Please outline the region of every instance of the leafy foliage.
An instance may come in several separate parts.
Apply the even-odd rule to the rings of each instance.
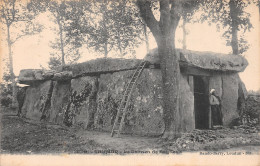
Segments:
[[[12,26],[13,29],[19,27],[19,31],[13,31],[9,32],[11,33],[10,41],[9,41],[11,45],[21,38],[27,35],[33,35],[42,31],[43,26],[40,24],[33,22],[33,20],[36,16],[35,13],[29,11],[27,8],[26,4],[24,3],[20,0],[5,0],[0,3],[0,22],[4,24],[6,26],[5,30],[6,30]]]
[[[86,21],[85,12],[89,7],[89,2],[84,0],[80,1],[71,0],[67,1],[49,0],[34,0],[27,6],[30,10],[36,13],[40,13],[44,12],[48,14],[50,20],[56,24],[56,26],[51,28],[56,34],[56,39],[50,43],[50,47],[52,48],[51,57],[49,62],[50,66],[48,67],[53,68],[53,65],[59,65],[63,66],[67,63],[70,64],[76,62],[80,57],[80,53],[79,49],[82,47],[82,43],[84,43],[84,37],[79,30],[78,26]],[[57,59],[61,61],[60,63],[57,63]],[[74,28],[72,32],[71,28]]]
[[[50,57],[49,62],[48,60],[48,65],[51,70],[58,70],[59,66],[61,66],[61,59],[57,57]]]
[[[202,6],[202,10],[204,11],[201,16],[201,21],[203,22],[207,20],[210,26],[212,24],[210,23],[215,23],[218,30],[221,28],[225,30],[223,34],[223,36],[226,40],[226,45],[231,46],[232,46],[233,52],[235,54],[243,54],[249,47],[249,46],[244,36],[245,32],[249,31],[252,27],[252,25],[250,21],[250,14],[245,11],[245,9],[250,3],[250,1],[236,0],[224,1],[226,0],[217,0],[211,1],[207,0],[207,1],[206,5]]]
[[[9,72],[5,72],[3,76],[3,81],[1,81],[0,86],[1,102],[1,106],[5,106],[6,107],[10,106],[10,105],[12,101],[12,91],[11,80],[11,76]]]
[[[29,35],[33,35],[40,32],[43,28],[41,24],[37,24],[33,22],[33,18],[35,17],[35,13],[28,11],[27,5],[21,1],[23,0],[4,0],[0,2],[0,23],[4,25],[2,28],[5,33],[6,37],[6,41],[8,48],[8,64],[12,86],[12,105],[13,107],[17,107],[17,99],[16,101],[17,95],[17,91],[14,72],[13,71],[13,54],[12,50],[14,43],[23,37]]]
[[[79,49],[82,45],[78,41],[83,39],[77,31],[73,32],[70,31],[70,27],[74,26],[74,22],[80,22],[81,19],[84,15],[83,8],[82,4],[76,1],[64,1],[60,2],[56,1],[52,1],[48,3],[47,8],[51,13],[52,19],[53,22],[57,24],[58,28],[53,30],[55,30],[56,31],[57,37],[55,41],[51,43],[51,47],[52,47],[54,51],[52,54],[52,58],[61,59],[61,65],[64,66],[65,64],[65,58],[68,63],[72,63],[76,61],[80,58]],[[76,33],[77,38],[71,38],[71,34],[69,33]]]
[[[260,96],[258,95],[251,95],[246,99],[244,107],[242,109],[242,114],[240,118],[241,118],[242,122],[242,124],[251,125],[255,126],[260,124],[259,123],[260,119],[259,120],[260,114]]]
[[[119,1],[103,0],[105,1],[95,1],[91,3],[89,9],[84,9],[84,16],[80,19],[85,21],[77,21],[77,19],[73,20],[70,24],[69,32],[68,34],[73,40],[79,42],[76,44],[80,45],[85,42],[86,42],[87,47],[92,49],[97,52],[102,54],[106,57],[112,52],[119,56],[123,56],[127,54],[135,54],[134,48],[140,44],[140,34],[142,34],[142,25],[138,16],[138,10],[131,1],[127,0]]]

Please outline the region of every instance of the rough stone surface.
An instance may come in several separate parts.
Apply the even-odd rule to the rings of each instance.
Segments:
[[[164,130],[163,113],[162,102],[161,75],[161,71],[159,70],[151,70],[145,69],[139,79],[136,86],[136,89],[134,89],[132,98],[133,100],[134,111],[135,115],[132,115],[133,119],[129,118],[129,124],[132,120],[134,125],[133,128],[133,132],[137,134],[146,135],[158,135],[162,134]],[[131,117],[131,113],[130,116],[128,117]]]
[[[153,64],[160,64],[160,62],[157,49],[152,49],[154,50],[150,50],[150,51],[144,58],[144,60],[148,61]]]
[[[95,128],[102,130],[109,131],[113,130],[112,129],[113,121],[115,118],[117,109],[120,103],[120,100],[122,97],[123,90],[125,82],[122,80],[125,78],[129,79],[130,77],[130,72],[124,71],[125,74],[123,75],[118,74],[117,72],[112,74],[101,74],[99,80],[98,78],[99,86],[97,97],[97,112],[95,116]]]
[[[51,107],[48,114],[49,119],[49,123],[50,122],[57,124],[63,125],[64,118],[66,109],[67,109],[70,93],[70,86],[71,88],[70,80],[68,81],[54,81],[54,86],[51,99]]]
[[[43,74],[44,79],[48,80],[53,78],[54,75],[56,71],[52,70],[45,70],[44,69]]]
[[[180,77],[180,94],[179,105],[181,117],[181,128],[183,132],[187,132],[192,130],[195,129],[195,124],[194,105],[194,96],[190,86],[189,85],[187,81],[188,80],[184,78],[186,77],[182,75]]]
[[[247,90],[244,83],[242,81],[240,77],[238,75],[238,84],[239,82],[238,87],[238,94],[240,98],[247,99],[248,95]]]
[[[55,72],[56,71],[50,70],[33,69],[25,69],[20,71],[19,77],[18,79],[20,83],[28,84],[32,84],[36,81],[39,81],[48,80],[52,78]]]
[[[104,73],[122,70],[133,69],[137,67],[142,60],[138,59],[126,59],[120,58],[114,59],[110,58],[104,59],[106,58],[101,58],[99,59],[91,60],[89,61],[73,65],[66,66],[65,69],[66,70],[71,71],[73,72],[73,76],[77,76],[82,75],[88,73],[88,74],[99,73]]]
[[[222,83],[223,81],[222,87],[223,91],[222,92],[222,106],[223,120],[223,124],[227,126],[228,125],[235,119],[239,117],[239,114],[237,109],[238,95],[238,78],[237,74],[223,74],[222,77]]]
[[[95,77],[91,77],[85,76],[87,77],[81,77],[76,79],[72,79],[71,82],[71,93],[69,101],[69,106],[65,114],[65,121],[66,125],[70,126],[71,125],[75,125],[80,126],[84,128],[88,128],[89,126],[94,124],[94,114],[96,111],[95,105],[95,101],[97,90],[97,78]]]
[[[142,74],[137,83],[136,87],[133,92],[129,107],[128,113],[125,120],[125,124],[123,130],[124,133],[132,133],[142,135],[161,135],[164,129],[164,124],[162,118],[163,113],[161,95],[161,88],[159,84],[161,79],[160,72],[159,70],[149,70],[145,69]],[[96,115],[95,125],[96,127],[106,131],[111,131],[121,99],[123,95],[123,92],[128,82],[131,78],[133,71],[125,71],[111,74],[107,74],[101,75],[99,80],[98,103],[98,111]]]
[[[48,99],[49,92],[52,87],[52,81],[46,81],[44,82],[36,83],[33,85],[29,87],[27,87],[26,91],[26,95],[24,103],[22,109],[22,116],[27,118],[37,120],[41,120],[41,119],[46,107],[46,103]]]
[[[246,88],[244,84],[240,78],[239,75],[237,75],[238,79],[238,101],[237,108],[239,112],[239,115],[242,116],[244,112],[246,105],[246,101],[248,97],[247,89]]]
[[[17,94],[18,108],[18,114],[20,117],[21,112],[24,102],[26,95],[26,91],[27,87],[19,87]]]
[[[35,70],[34,73],[35,80],[44,80],[45,78],[43,76],[43,70]]]
[[[68,80],[72,79],[72,74],[73,76],[72,71],[62,71],[64,72],[59,72],[54,74],[53,80],[57,80],[61,81]]]
[[[176,51],[180,59],[180,65],[191,66],[200,68],[205,69],[213,70],[226,71],[234,71],[239,72],[244,71],[248,64],[247,60],[243,57],[238,55],[227,54],[223,54],[211,52],[203,52],[187,50],[177,49]],[[152,50],[151,50],[148,56],[147,55],[147,59],[151,59],[158,62],[158,52],[157,48]]]
[[[37,69],[23,69],[25,70],[21,70],[19,76],[19,81],[23,82],[28,81],[34,81],[36,80],[35,76],[35,72],[39,72],[43,70]]]
[[[29,84],[36,80],[46,80],[50,79],[59,80],[66,80],[81,76],[92,76],[102,74],[111,73],[119,71],[131,70],[136,68],[143,60],[139,59],[127,59],[119,58],[115,59],[109,58],[101,58],[77,64],[69,65],[65,66],[64,70],[67,70],[62,72],[58,71],[34,69],[29,69],[21,70],[19,77],[19,82]],[[211,52],[202,52],[186,50],[177,49],[176,52],[180,59],[180,65],[184,67],[192,67],[210,70],[219,71],[233,71],[237,72],[244,71],[248,64],[247,60],[243,57],[238,55],[224,54],[215,53]],[[158,66],[159,64],[158,49],[153,49],[147,55],[144,59],[149,62],[150,66]]]
[[[214,74],[211,78],[210,76],[209,83],[209,90],[213,89],[217,90],[215,92],[221,99],[222,97],[222,90],[223,92],[222,85],[222,79],[221,75],[217,74],[215,76]]]
[[[193,66],[205,69],[215,70],[226,71],[238,71],[236,72],[244,71],[248,64],[247,60],[243,57],[238,55],[227,54],[223,54],[210,52],[203,52],[184,50],[177,50],[177,53],[178,51],[180,57],[180,61],[184,62],[188,64],[188,66]]]
[[[26,95],[22,109],[22,115],[30,119],[41,120],[43,119],[56,124],[64,124],[67,126],[75,125],[85,128],[94,128],[106,131],[111,131],[122,96],[127,84],[130,80],[134,70],[141,60],[125,59],[99,59],[65,67],[66,71],[59,72],[40,70],[22,70],[19,76],[20,82],[30,84],[26,91]],[[181,61],[193,67],[207,69],[210,77],[209,82],[209,89],[214,88],[222,100],[222,109],[224,117],[224,125],[229,125],[232,121],[238,117],[239,113],[238,109],[239,105],[238,98],[246,98],[246,90],[237,73],[238,72],[222,72],[225,71],[241,71],[246,67],[246,62],[239,56],[228,55],[224,58],[220,58],[220,55],[211,54],[206,58],[199,58],[200,55],[206,56],[210,53],[184,52],[179,52]],[[161,84],[161,71],[158,69],[144,69],[133,91],[128,112],[125,121],[123,129],[123,133],[131,133],[141,135],[161,135],[164,130]],[[180,126],[183,132],[189,131],[195,128],[194,105],[194,95],[188,83],[188,76],[183,74],[180,77],[180,113],[181,115]],[[151,53],[146,58],[150,63],[158,64],[158,58]],[[230,60],[234,60],[231,64]],[[48,81],[44,80],[52,79]]]

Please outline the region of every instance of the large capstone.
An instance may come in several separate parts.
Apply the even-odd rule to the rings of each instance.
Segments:
[[[77,76],[81,76],[85,74],[91,75],[103,73],[111,73],[116,71],[129,70],[136,68],[142,61],[143,60],[138,59],[125,59],[119,58],[115,59],[109,58],[102,58],[98,59],[92,60],[86,62],[80,63],[78,64],[65,66],[65,68],[64,69],[68,71],[72,71],[73,75],[73,77]]]
[[[71,80],[72,78],[72,74],[73,76],[72,71],[62,71],[64,72],[59,72],[54,74],[53,79],[54,80],[63,81],[67,80]]]
[[[28,84],[31,85],[29,84],[34,84],[34,82],[39,81],[48,80],[52,79],[52,78],[54,75],[55,71],[51,70],[32,69],[25,69],[20,71],[19,77],[18,79],[20,83]]]

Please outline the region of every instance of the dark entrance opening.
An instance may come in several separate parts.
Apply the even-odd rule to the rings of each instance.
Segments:
[[[195,76],[193,77],[194,85],[194,102],[195,120],[195,128],[198,129],[208,129],[209,127],[209,98],[208,94],[209,82],[209,78],[204,76]]]

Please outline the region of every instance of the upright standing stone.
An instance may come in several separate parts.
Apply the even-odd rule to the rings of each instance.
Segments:
[[[54,86],[52,94],[51,104],[51,108],[49,112],[49,121],[53,123],[62,125],[63,123],[65,113],[68,103],[70,95],[70,91],[71,87],[70,80],[66,81],[54,81]]]
[[[238,92],[238,78],[236,73],[227,73],[222,75],[223,84],[222,99],[222,105],[223,121],[223,125],[228,125],[234,120],[239,117],[238,110],[237,110]]]
[[[25,100],[22,109],[22,116],[27,118],[37,120],[41,120],[41,119],[46,107],[46,103],[48,99],[48,95],[50,91],[50,88],[52,88],[52,81],[50,80],[48,81],[40,82],[36,82],[27,88]]]
[[[195,124],[194,105],[194,95],[192,90],[187,81],[181,73],[180,78],[180,90],[179,94],[180,94],[179,106],[181,117],[181,123],[180,125],[183,132],[187,132],[192,130],[195,129]]]
[[[68,126],[73,125],[81,126],[84,128],[89,128],[87,127],[93,126],[94,120],[94,115],[93,115],[96,111],[96,104],[95,104],[97,89],[97,78],[95,77],[90,77],[86,76],[84,77],[77,78],[71,80],[71,92],[69,101],[69,105],[67,108],[65,115],[65,121],[64,121]]]
[[[209,91],[210,89],[214,89],[217,91],[215,91],[217,95],[221,98],[222,98],[222,90],[223,92],[222,87],[222,78],[220,74],[214,74],[214,75],[210,77],[209,82]]]

